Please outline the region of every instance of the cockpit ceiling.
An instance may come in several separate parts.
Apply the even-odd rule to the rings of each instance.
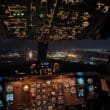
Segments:
[[[20,3],[19,0],[8,0],[10,1],[5,0],[8,2],[1,2],[1,12],[3,23],[0,24],[4,27],[5,33],[5,38],[27,39],[32,39],[43,40],[63,40],[74,39],[72,40],[79,39],[109,39],[109,35],[110,35],[109,31],[107,27],[110,23],[109,24],[110,1],[106,0],[55,0],[31,0],[31,2],[24,0]],[[2,35],[4,38],[3,34]]]

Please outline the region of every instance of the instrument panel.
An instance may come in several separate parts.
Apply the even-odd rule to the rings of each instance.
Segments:
[[[83,72],[80,72],[76,74],[74,73],[63,74],[57,75],[44,75],[38,76],[34,75],[18,76],[11,78],[11,80],[9,81],[4,82],[4,90],[3,94],[6,105],[4,106],[7,106],[8,110],[16,110],[14,109],[21,110],[28,110],[32,109],[43,110],[65,110],[66,105],[67,106],[84,105],[82,104],[86,105],[86,96],[92,96],[93,99],[95,95],[95,89],[100,87],[94,82],[95,78],[91,77],[85,77]],[[2,101],[0,98],[0,108],[2,105]],[[1,92],[3,89],[1,84],[0,89]]]

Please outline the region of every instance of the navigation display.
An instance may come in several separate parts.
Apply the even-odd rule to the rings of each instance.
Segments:
[[[78,97],[84,97],[84,88],[79,88],[78,87],[77,92]]]
[[[89,85],[88,87],[88,91],[91,92],[95,91],[94,90],[94,86],[93,85]]]
[[[82,72],[76,72],[76,76],[84,76],[84,73]]]
[[[12,93],[8,94],[6,96],[6,101],[13,101],[14,99],[14,97]]]
[[[88,84],[93,84],[93,79],[92,78],[88,78],[87,81]]]
[[[78,85],[84,85],[85,83],[84,78],[80,77],[81,78],[77,78],[76,81]]]

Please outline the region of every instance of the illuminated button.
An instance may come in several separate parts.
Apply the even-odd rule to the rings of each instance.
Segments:
[[[51,81],[48,81],[45,83],[50,84],[51,84]]]
[[[20,13],[17,13],[18,16],[20,16]]]
[[[13,88],[14,89],[12,85],[8,85],[6,88],[6,92],[9,92],[7,93],[12,92],[13,92]]]
[[[26,91],[24,92],[29,91],[29,84],[28,86],[27,84],[23,86],[23,91]]]
[[[13,13],[13,16],[16,16],[16,13]]]
[[[21,13],[21,16],[24,16],[24,13]]]
[[[85,21],[86,22],[83,22],[82,26],[85,27],[89,26],[89,22]]]

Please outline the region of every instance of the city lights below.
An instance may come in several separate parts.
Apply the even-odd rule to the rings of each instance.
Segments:
[[[29,59],[32,59],[33,55],[32,51],[29,51],[28,55],[29,53]]]
[[[68,54],[68,57],[75,58],[77,58],[77,55],[75,54]]]
[[[109,52],[107,51],[106,51],[99,49],[100,50],[96,49],[81,49],[83,50],[77,49],[68,49],[70,50],[55,51],[52,50],[52,53],[50,50],[47,54],[47,58],[50,59],[58,59],[64,61],[74,62],[78,62],[86,64],[94,65],[99,64],[103,64],[107,63],[108,59]]]

